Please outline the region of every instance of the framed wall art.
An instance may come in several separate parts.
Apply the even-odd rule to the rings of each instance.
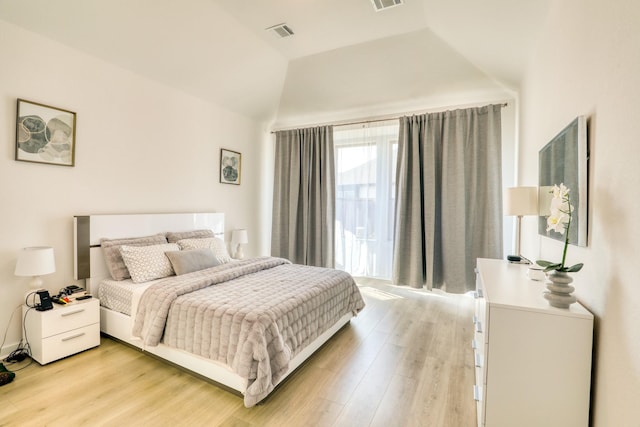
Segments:
[[[21,99],[17,99],[17,114],[15,160],[22,161],[67,166],[74,166],[75,158],[75,143],[76,113],[62,109]]]
[[[569,233],[569,243],[583,247],[587,246],[588,206],[588,163],[589,155],[587,131],[587,116],[578,116],[574,120],[539,151],[539,227],[539,234],[564,242],[566,235],[547,232],[547,219],[552,196],[551,191],[553,185],[565,184],[570,190],[570,203],[574,206]]]
[[[225,149],[221,149],[220,162],[220,183],[240,185],[241,180],[241,153]]]

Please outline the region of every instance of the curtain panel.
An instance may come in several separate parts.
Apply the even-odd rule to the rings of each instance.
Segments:
[[[288,259],[294,263],[307,265],[333,268],[335,263],[334,257],[335,199],[335,169],[333,135],[333,126],[325,126],[312,128],[281,131],[276,132],[275,166],[271,250],[271,255]]]
[[[398,154],[396,174],[396,202],[395,209],[393,283],[418,288],[439,288],[452,293],[462,293],[475,288],[474,264],[477,257],[502,258],[502,224],[501,135],[501,104],[482,107],[405,117],[400,118]]]

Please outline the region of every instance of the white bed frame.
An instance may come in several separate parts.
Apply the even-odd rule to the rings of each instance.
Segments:
[[[146,236],[169,231],[175,232],[209,228],[215,235],[224,239],[224,213],[185,213],[179,214],[98,215],[74,217],[74,272],[76,280],[85,279],[87,290],[97,296],[100,281],[109,276],[100,245],[100,238],[118,238]],[[144,346],[140,339],[132,336],[133,317],[102,307],[100,307],[100,329],[103,333],[160,358],[182,367],[241,394],[245,393],[246,381],[224,364],[161,344],[155,347]],[[280,379],[279,384],[350,320],[352,316],[349,312],[335,324],[292,359],[287,373]]]

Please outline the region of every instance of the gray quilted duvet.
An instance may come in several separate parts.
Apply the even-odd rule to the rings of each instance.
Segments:
[[[292,264],[281,258],[264,257],[235,262],[180,276],[172,276],[153,285],[144,293],[140,301],[133,331],[148,347],[161,343],[224,363],[248,382],[244,398],[245,406],[251,407],[266,397],[288,369],[289,361],[308,344],[333,325],[339,318],[348,313],[355,315],[364,308],[364,302],[352,277],[343,271]]]

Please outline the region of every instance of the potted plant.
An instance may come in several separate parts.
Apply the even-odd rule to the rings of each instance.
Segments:
[[[579,272],[582,268],[584,263],[580,263],[570,266],[565,265],[567,252],[569,241],[569,231],[571,224],[571,220],[574,207],[570,203],[570,190],[562,183],[559,185],[554,185],[551,191],[553,195],[550,205],[550,214],[547,220],[547,232],[556,232],[565,235],[563,253],[561,262],[557,263],[538,259],[537,264],[543,267],[545,272],[554,271],[548,275],[550,282],[546,285],[549,291],[545,293],[545,297],[553,307],[568,308],[570,304],[574,303],[577,299],[571,293],[576,289],[569,285],[574,279],[567,273]]]

